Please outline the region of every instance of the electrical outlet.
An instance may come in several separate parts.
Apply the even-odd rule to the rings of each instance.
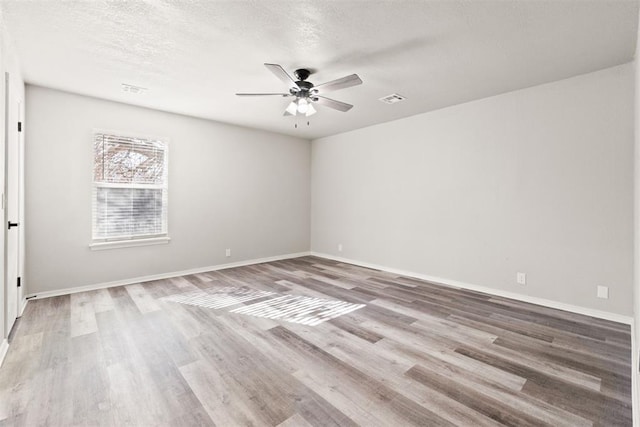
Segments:
[[[226,249],[226,253],[225,251],[226,257],[230,257],[231,255],[231,249]]]
[[[343,248],[342,244],[340,244],[342,243],[338,244],[338,252],[342,252]]]
[[[597,287],[597,297],[599,298],[608,299],[608,287],[599,285]]]
[[[521,285],[526,285],[526,273],[520,272],[518,272],[517,275],[517,283]]]

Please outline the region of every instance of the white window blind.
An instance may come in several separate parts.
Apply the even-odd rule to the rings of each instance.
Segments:
[[[167,171],[168,159],[167,142],[157,139],[125,136],[110,132],[96,131],[94,137],[93,199],[92,206],[93,225],[92,238],[94,243],[101,242],[120,241],[167,236]]]

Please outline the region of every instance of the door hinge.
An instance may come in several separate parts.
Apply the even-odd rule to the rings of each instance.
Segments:
[[[21,277],[17,277],[17,287],[21,287]]]
[[[22,122],[18,122],[18,132],[21,132],[22,130]]]

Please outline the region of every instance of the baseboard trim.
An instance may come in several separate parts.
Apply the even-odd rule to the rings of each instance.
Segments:
[[[301,257],[310,255],[310,252],[301,252],[236,262],[197,268],[187,270],[177,271],[145,276],[102,283],[56,290],[32,293],[26,296],[26,298],[33,299],[40,299],[52,297],[107,288],[133,284],[176,277],[193,274],[245,266]]]
[[[25,298],[24,297],[19,311],[18,317],[21,317],[23,314],[29,300]]]
[[[318,257],[392,273],[415,278],[451,287],[470,290],[538,305],[593,317],[625,324],[633,325],[633,317],[588,308],[530,296],[496,289],[479,285],[472,284],[444,278],[427,275],[393,268],[379,265],[317,252],[311,251],[311,255]]]
[[[0,343],[0,367],[1,367],[3,363],[9,348],[9,344],[7,339],[3,339],[2,343]]]
[[[33,293],[26,296],[22,309],[23,311],[28,299],[39,299],[119,286],[127,285],[181,276],[269,262],[306,256],[313,256],[388,272],[415,278],[455,288],[466,289],[534,304],[625,324],[633,325],[633,317],[583,307],[506,291],[499,290],[492,288],[413,272],[318,252],[311,251],[295,253],[203,267],[186,270],[170,272],[77,287]]]

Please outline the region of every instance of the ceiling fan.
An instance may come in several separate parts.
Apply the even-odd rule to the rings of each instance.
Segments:
[[[316,113],[314,103],[338,110],[344,112],[349,111],[353,105],[331,99],[320,94],[346,88],[357,85],[363,84],[357,73],[316,86],[307,80],[312,71],[303,68],[295,70],[294,75],[297,81],[285,71],[280,65],[265,63],[264,65],[290,88],[288,93],[236,93],[237,96],[271,96],[296,97],[286,109],[284,113],[285,116],[298,115],[310,116]]]

